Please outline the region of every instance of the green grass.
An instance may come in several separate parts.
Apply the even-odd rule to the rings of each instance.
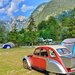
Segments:
[[[30,71],[23,68],[22,60],[25,55],[28,55],[33,53],[34,48],[30,48],[24,47],[26,48],[19,48],[5,49],[0,49],[0,75],[44,75],[44,74],[35,70]]]

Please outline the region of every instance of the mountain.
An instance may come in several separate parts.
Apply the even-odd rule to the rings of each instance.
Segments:
[[[41,11],[42,13],[42,11],[46,5],[48,3],[46,2],[41,4],[32,12],[32,15],[37,16]]]
[[[36,25],[37,24],[43,20],[47,20],[50,16],[56,16],[60,14],[64,11],[72,10],[75,6],[75,0],[53,0],[47,3],[43,4],[42,4],[36,8],[32,14],[32,15],[35,20]],[[39,14],[37,10],[38,10],[41,9],[43,10],[39,11]]]
[[[19,17],[12,19],[8,21],[1,21],[0,19],[0,26],[4,26],[6,29],[10,31],[10,29],[11,31],[15,24],[16,24],[18,30],[23,29],[21,28],[26,28],[28,26],[26,24],[27,18],[26,18],[23,16],[19,16]]]
[[[13,19],[11,24],[10,25],[12,30],[12,27],[16,24],[18,30],[23,29],[21,28],[25,28],[26,23],[25,25],[26,22],[26,17],[22,16],[18,16],[20,17],[14,18],[14,21]]]

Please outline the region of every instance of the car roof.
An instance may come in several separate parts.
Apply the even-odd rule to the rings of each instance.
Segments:
[[[65,46],[57,45],[43,45],[45,46],[40,46],[38,47],[49,48],[57,49],[60,48],[67,48]]]
[[[63,40],[62,43],[67,44],[71,43],[69,44],[74,43],[75,43],[75,38],[70,38]]]

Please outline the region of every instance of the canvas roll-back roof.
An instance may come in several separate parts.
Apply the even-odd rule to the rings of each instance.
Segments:
[[[66,47],[73,53],[75,50],[75,38],[70,38],[66,39],[62,41],[62,45]]]
[[[75,38],[69,38],[64,40],[61,42],[67,44],[70,43],[75,43]]]

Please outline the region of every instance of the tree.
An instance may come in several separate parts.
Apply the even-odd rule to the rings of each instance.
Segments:
[[[35,31],[36,27],[35,22],[33,17],[31,16],[29,21],[28,28],[27,27],[28,31]]]
[[[25,32],[26,32],[24,28],[23,28],[18,32],[21,34]]]
[[[8,34],[8,41],[10,41],[16,44],[17,44],[18,37],[18,33],[16,32],[17,33],[10,31]]]
[[[44,29],[42,30],[40,30],[39,33],[39,37],[41,37],[45,39],[51,38],[51,36],[50,32],[51,34],[50,30]]]
[[[61,34],[63,39],[70,38],[74,38],[75,36],[75,19],[73,14],[72,16],[63,18],[61,22]]]
[[[42,22],[38,24],[38,30],[48,29],[47,28],[48,26],[46,21],[42,21]]]
[[[18,34],[19,36],[17,27],[16,23],[13,23],[12,32],[11,30],[8,34],[8,41],[10,41],[16,44],[17,46],[18,44],[18,37],[19,39]]]
[[[31,15],[29,22],[28,28],[26,29],[28,29],[29,39],[32,45],[33,46],[37,39],[37,31],[36,27],[35,22],[32,16]]]
[[[58,37],[59,33],[59,26],[60,28],[59,24],[55,18],[56,17],[51,16],[47,21],[43,21],[39,24],[38,25],[39,37],[45,38],[46,39],[50,39],[50,38],[54,40],[57,40],[59,36]]]
[[[6,38],[7,36],[6,29],[4,25],[3,25],[1,26],[0,27],[0,43],[4,43],[8,40]]]
[[[64,39],[68,38],[68,26],[70,19],[69,17],[63,17],[61,21],[61,23],[60,30],[61,28],[60,33],[60,39],[64,40]]]
[[[60,32],[61,32],[60,37],[61,40],[63,40],[67,38],[68,38],[68,27],[63,27]]]
[[[75,36],[75,9],[69,11],[68,10],[67,15],[61,16],[63,17],[59,19],[61,19],[60,24],[61,22],[61,34],[62,40],[68,38],[74,38]]]
[[[50,34],[52,39],[55,40],[56,40],[60,37],[58,36],[59,34],[59,29],[60,27],[56,19],[52,16],[48,19],[47,23],[48,25],[48,30],[50,30]]]
[[[68,36],[72,38],[74,38],[75,36],[75,18],[73,17],[71,17],[68,25]]]

